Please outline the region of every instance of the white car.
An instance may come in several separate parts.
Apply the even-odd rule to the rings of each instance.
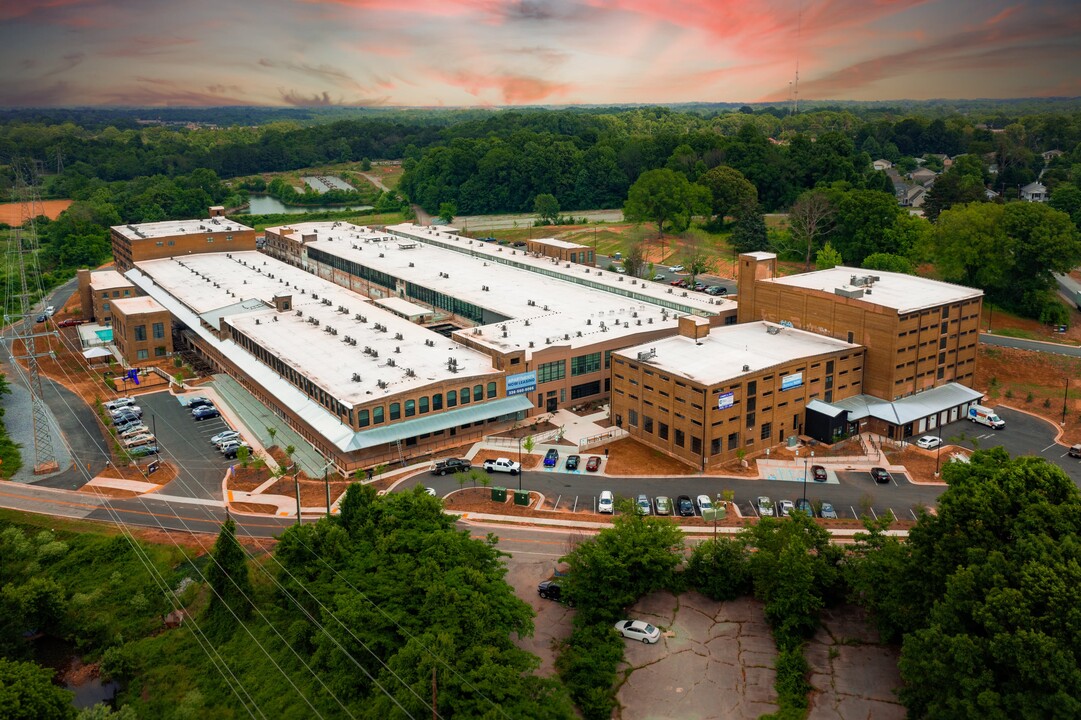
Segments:
[[[932,449],[942,445],[942,439],[936,436],[926,435],[919,438],[916,444],[919,448],[926,449]]]
[[[669,267],[669,271],[672,272],[683,272],[685,269],[683,265],[674,265]]]
[[[54,315],[55,311],[55,307],[51,305],[50,305],[45,308],[45,314],[50,317]]]
[[[712,510],[713,506],[711,501],[708,495],[704,494],[697,496],[696,500],[699,510],[703,514],[708,510]]]
[[[111,413],[122,408],[135,406],[135,400],[129,397],[123,397],[113,400],[104,402],[103,406]]]
[[[765,496],[759,496],[757,499],[757,508],[759,516],[766,517],[772,517],[774,513],[773,508],[773,504],[769,497]]]
[[[601,513],[612,514],[614,511],[614,497],[612,492],[607,490],[601,492],[598,503],[598,512]]]
[[[780,500],[778,503],[778,517],[788,517],[795,509],[794,503],[789,500]]]
[[[625,638],[639,640],[645,643],[657,643],[660,637],[660,632],[658,628],[644,621],[638,620],[625,620],[615,623],[615,629]]]
[[[226,430],[214,435],[210,440],[211,443],[215,445],[219,445],[224,442],[239,438],[240,434],[238,431],[232,430]]]

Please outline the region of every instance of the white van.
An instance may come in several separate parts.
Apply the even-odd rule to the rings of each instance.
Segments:
[[[606,490],[601,492],[598,503],[598,512],[603,513],[612,514],[614,511],[614,497],[612,492]]]

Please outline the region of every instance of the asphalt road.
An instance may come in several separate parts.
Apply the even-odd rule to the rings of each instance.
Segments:
[[[1068,356],[1081,357],[1081,347],[1041,341],[995,335],[981,332],[979,337],[980,341],[986,344]]]

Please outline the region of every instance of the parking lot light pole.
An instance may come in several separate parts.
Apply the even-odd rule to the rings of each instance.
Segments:
[[[940,461],[942,442],[942,425],[939,420],[938,427],[938,439],[939,441],[936,447],[936,464],[935,477],[938,477],[940,469]]]
[[[518,473],[518,491],[521,492],[522,488],[522,474],[523,470],[522,461],[522,439],[521,435],[518,439],[518,462],[519,466]]]
[[[805,457],[805,469],[803,481],[803,504],[806,505],[806,494],[807,482],[808,468],[810,460],[814,457],[814,453],[812,450],[810,453],[810,457]]]

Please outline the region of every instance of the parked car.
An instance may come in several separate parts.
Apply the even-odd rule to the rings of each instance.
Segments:
[[[713,508],[711,500],[708,495],[703,494],[697,496],[696,500],[700,511],[704,515],[706,510],[710,510]]]
[[[643,515],[647,515],[651,514],[651,505],[647,495],[643,494],[638,494],[636,502],[639,512]]]
[[[501,472],[508,473],[512,475],[517,475],[520,471],[520,464],[507,458],[499,458],[497,459],[489,459],[484,461],[482,466],[485,471],[490,472]]]
[[[822,502],[820,509],[820,517],[824,519],[838,519],[838,514],[830,502]]]
[[[44,314],[47,316],[52,317],[55,313],[55,307],[51,305],[50,305],[45,308]]]
[[[693,289],[696,291],[704,291],[707,287],[705,283],[699,282],[695,282],[693,285]]]
[[[598,512],[602,513],[611,514],[614,512],[614,494],[610,491],[606,490],[601,492],[598,502]]]
[[[794,503],[790,500],[779,500],[777,507],[777,517],[787,517],[792,513],[795,508]]]
[[[553,448],[546,452],[543,462],[544,467],[557,467],[559,460],[559,452]]]
[[[1075,444],[1069,448],[1068,453],[1069,457],[1081,458],[1081,444]]]
[[[656,627],[644,621],[636,620],[624,620],[616,623],[615,628],[623,637],[628,639],[639,640],[645,643],[655,643],[659,640],[660,632]]]
[[[666,279],[666,275],[658,273],[653,276],[653,280],[658,282],[663,281]]]
[[[71,327],[80,325],[88,322],[87,320],[74,318],[69,318],[61,321],[56,325],[59,327]]]
[[[812,504],[805,498],[801,498],[795,501],[795,509],[803,512],[812,518],[816,517]]]
[[[242,442],[235,442],[233,443],[228,443],[221,448],[221,452],[226,459],[235,459],[238,455],[241,447],[250,449],[249,444]]]
[[[811,468],[813,480],[817,482],[827,482],[827,472],[824,466],[820,465],[813,465]]]
[[[229,429],[218,433],[210,438],[210,442],[215,445],[219,445],[223,442],[234,439],[239,438],[240,434],[238,431]]]
[[[118,437],[122,439],[126,439],[136,435],[149,432],[149,428],[143,423],[140,422],[131,426],[127,427],[123,431],[118,430]]]
[[[197,421],[211,418],[220,417],[220,412],[215,408],[211,406],[200,406],[191,411],[193,419]]]
[[[129,448],[140,445],[151,444],[157,440],[154,435],[149,433],[140,433],[123,440],[124,447]]]
[[[431,466],[430,471],[432,475],[443,476],[454,473],[468,471],[471,467],[471,463],[468,459],[458,458],[447,458],[434,461]]]
[[[654,501],[656,515],[661,516],[666,516],[672,513],[671,499],[666,496],[657,496]]]
[[[193,410],[200,407],[212,407],[213,403],[206,397],[198,396],[189,400],[186,406],[188,409]]]
[[[141,413],[129,412],[120,411],[122,412],[112,415],[112,421],[115,426],[129,425],[134,422],[141,422]]]
[[[715,296],[727,295],[727,288],[723,286],[711,286],[706,289],[705,293]]]
[[[135,406],[136,404],[135,399],[128,397],[121,397],[103,403],[103,405],[108,411],[113,412],[122,408]]]
[[[669,267],[669,272],[684,272],[685,269],[683,265],[678,264]]]
[[[115,417],[122,414],[134,414],[141,417],[143,413],[142,409],[137,405],[128,405],[130,406],[121,407],[114,410],[110,411],[112,416]]]
[[[693,504],[690,497],[687,495],[679,495],[676,500],[676,506],[678,514],[683,517],[693,517],[696,515]]]
[[[759,516],[764,517],[771,517],[774,513],[773,503],[768,496],[759,496],[756,503]]]
[[[131,420],[123,422],[114,426],[118,434],[122,434],[131,430],[138,428],[146,427],[140,418],[132,418]]]
[[[541,598],[547,599],[559,602],[563,601],[562,587],[558,581],[554,579],[551,579],[540,582],[538,586],[538,593]]]
[[[136,457],[140,457],[150,455],[156,455],[160,454],[160,447],[155,444],[148,444],[130,448],[128,451],[129,455]]]
[[[890,473],[883,468],[879,467],[873,467],[870,472],[872,477],[876,483],[889,483],[892,479]]]
[[[598,472],[600,465],[600,456],[590,456],[586,464],[586,471],[591,472]]]
[[[926,449],[933,449],[942,444],[942,439],[936,436],[926,435],[919,438],[916,444],[919,448]]]
[[[47,318],[48,317],[44,314],[40,314],[36,319],[36,323],[40,324],[46,322]]]
[[[568,471],[577,471],[579,467],[580,461],[580,456],[576,455],[569,455],[565,463],[565,469]]]

